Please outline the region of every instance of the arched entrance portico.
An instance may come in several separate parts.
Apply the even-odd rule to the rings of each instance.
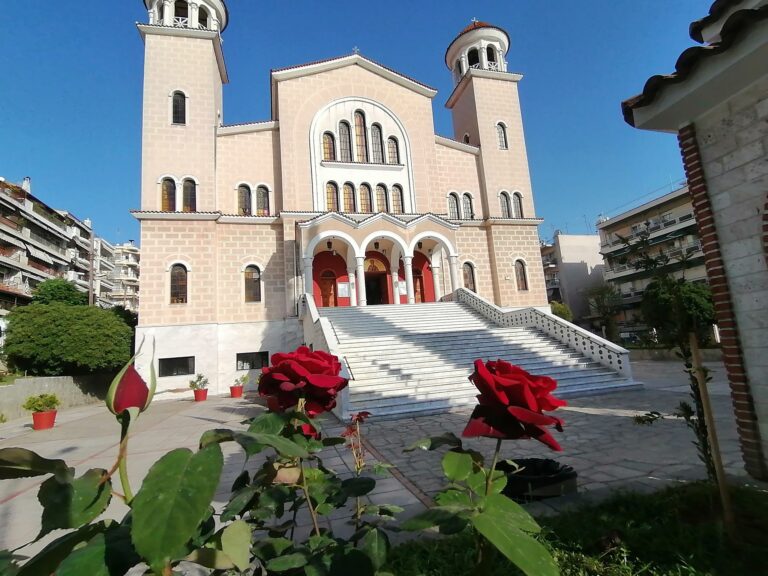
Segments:
[[[364,266],[366,299],[368,305],[390,304],[394,302],[394,294],[393,294],[389,260],[381,253],[377,251],[367,251]]]

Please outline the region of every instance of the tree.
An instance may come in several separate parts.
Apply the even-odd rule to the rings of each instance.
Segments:
[[[55,302],[70,305],[88,305],[87,294],[78,290],[71,282],[61,278],[44,280],[35,289],[33,293],[33,303],[46,304],[50,304]]]
[[[15,308],[8,314],[8,325],[4,351],[9,365],[16,370],[26,372],[32,375],[74,375],[87,373],[116,371],[128,361],[131,355],[131,340],[132,330],[116,315],[109,311],[96,307],[68,305],[60,302],[42,304],[34,302],[28,306]]]
[[[590,301],[590,307],[594,314],[598,316],[606,331],[606,338],[614,342],[618,341],[618,331],[615,316],[621,309],[621,296],[612,284],[605,284],[593,288],[587,293]]]
[[[123,320],[130,328],[135,329],[138,324],[138,314],[132,311],[121,305],[117,305],[109,309],[109,310]]]
[[[552,314],[561,318],[571,323],[573,319],[573,314],[571,310],[568,305],[557,301],[550,302],[551,310]]]

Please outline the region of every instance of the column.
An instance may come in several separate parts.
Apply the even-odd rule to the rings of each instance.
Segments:
[[[163,14],[164,18],[162,23],[167,26],[172,26],[174,22],[175,12],[175,3],[171,0],[164,0],[163,3],[164,7]]]
[[[304,292],[308,294],[313,294],[313,278],[312,274],[313,264],[313,257],[303,257],[304,271]]]
[[[397,305],[401,304],[400,299],[399,289],[399,285],[398,270],[390,271],[391,276],[391,280],[393,292],[393,304]]]
[[[350,306],[357,306],[358,304],[356,288],[355,275],[355,269],[348,269],[347,271],[348,275],[350,300]]]
[[[481,43],[479,50],[480,63],[481,69],[488,70],[488,65],[486,47],[485,42]]]
[[[196,3],[189,3],[189,8],[188,17],[189,19],[188,23],[188,27],[197,29],[199,26],[199,5]]]
[[[148,9],[148,16],[149,20],[148,20],[150,24],[157,24],[159,23],[155,15],[155,11],[154,9],[150,9],[149,11]]]
[[[461,286],[459,282],[458,273],[458,257],[454,255],[450,255],[448,259],[449,265],[449,271],[451,283],[451,289],[453,293]]]
[[[431,269],[432,273],[433,281],[435,296],[435,301],[439,301],[442,296],[442,290],[440,274],[440,267],[438,266],[432,265]]]
[[[365,284],[364,267],[365,257],[356,257],[356,279],[358,294],[358,306],[367,306],[367,300]]]
[[[463,53],[460,58],[461,64],[461,68],[462,76],[467,73],[468,67],[468,61],[467,54]]]
[[[404,256],[403,259],[406,279],[407,301],[408,304],[414,304],[415,302],[413,279],[412,268],[412,256]]]

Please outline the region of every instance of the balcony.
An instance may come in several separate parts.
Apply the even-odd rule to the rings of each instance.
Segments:
[[[139,262],[135,260],[131,259],[118,259],[113,262],[117,265],[126,266],[132,266],[137,267],[139,266]]]

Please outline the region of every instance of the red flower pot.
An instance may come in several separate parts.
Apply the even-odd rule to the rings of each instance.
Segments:
[[[194,392],[194,398],[196,402],[206,401],[207,397],[208,389],[196,389],[192,391]]]
[[[40,412],[32,412],[33,424],[33,430],[41,430],[53,428],[57,412],[55,409],[50,411]]]
[[[243,395],[243,386],[230,386],[230,391],[232,399],[233,398],[241,398]]]

